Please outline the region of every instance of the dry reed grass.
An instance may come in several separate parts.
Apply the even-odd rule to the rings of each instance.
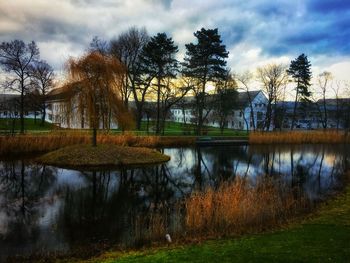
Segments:
[[[203,192],[195,193],[188,197],[185,201],[185,224],[187,232],[190,236],[196,237],[205,236],[216,236],[237,234],[241,234],[251,232],[259,232],[285,223],[291,218],[302,212],[307,211],[310,207],[310,203],[303,197],[293,189],[289,188],[281,183],[276,184],[271,178],[265,178],[260,180],[254,184],[246,178],[237,177],[236,181],[229,183],[225,183],[216,190],[210,189]]]
[[[45,135],[28,135],[6,136],[0,136],[0,155],[13,155],[48,152],[63,147],[76,144],[87,144],[91,143],[91,137],[89,133],[85,132],[55,132]],[[168,137],[146,136],[136,136],[132,134],[117,135],[101,134],[97,138],[98,144],[113,144],[123,146],[154,147],[181,146],[194,144],[195,140],[194,138],[180,137]]]
[[[350,136],[344,132],[330,131],[292,131],[288,132],[254,132],[249,135],[249,143],[252,144],[317,144],[326,143],[333,144],[350,143]]]

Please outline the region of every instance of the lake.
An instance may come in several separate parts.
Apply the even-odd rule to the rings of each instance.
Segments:
[[[165,218],[159,236],[164,237],[166,233],[181,229],[181,216],[176,212],[183,198],[196,191],[203,191],[209,187],[218,188],[223,182],[232,181],[239,176],[248,178],[254,182],[264,175],[298,189],[312,202],[323,200],[342,188],[344,172],[349,166],[350,149],[345,145],[334,146],[328,145],[289,145],[265,146],[241,146],[186,148],[166,148],[160,150],[171,157],[169,163],[147,167],[97,171],[77,171],[39,165],[29,159],[4,160],[0,161],[0,262],[15,256],[67,255],[91,256],[112,246],[124,247],[138,247],[152,242],[152,234],[146,219],[156,214]]]

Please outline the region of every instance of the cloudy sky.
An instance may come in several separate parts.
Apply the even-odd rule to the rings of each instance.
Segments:
[[[230,53],[228,64],[234,71],[239,72],[249,69],[254,70],[257,66],[272,62],[288,63],[302,53],[307,54],[313,66],[314,75],[325,70],[331,71],[338,79],[350,79],[350,0],[247,0],[243,1],[237,0],[29,0],[0,0],[0,41],[9,41],[17,38],[26,41],[35,40],[40,47],[41,57],[49,62],[58,71],[62,70],[63,64],[69,56],[77,56],[85,51],[94,35],[109,40],[132,26],[146,27],[150,35],[163,31],[174,38],[183,55],[185,43],[194,41],[193,32],[201,28],[219,28],[223,41]]]

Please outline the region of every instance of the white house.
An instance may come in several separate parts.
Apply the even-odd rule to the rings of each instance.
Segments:
[[[53,123],[58,126],[62,128],[85,129],[90,127],[89,119],[86,113],[86,105],[79,105],[77,96],[69,94],[74,91],[62,88],[58,88],[53,90],[48,94],[47,106],[47,121]],[[114,129],[119,128],[117,124],[114,120],[112,115],[110,115],[108,120],[100,120],[100,128],[105,128]],[[70,104],[67,103],[67,98],[71,98],[69,97],[73,97]]]
[[[259,129],[263,128],[266,113],[266,109],[268,101],[265,95],[261,90],[256,90],[258,91],[240,92],[238,94],[237,105],[233,105],[232,113],[228,116],[227,121],[225,127],[228,128],[240,130],[253,130],[253,122],[254,120],[255,127]],[[193,123],[195,119],[195,112],[191,104],[194,100],[193,96],[184,98],[186,102],[179,103],[170,109],[171,115],[171,120],[176,122],[189,123]],[[219,127],[219,122],[210,111],[206,120],[205,125]]]

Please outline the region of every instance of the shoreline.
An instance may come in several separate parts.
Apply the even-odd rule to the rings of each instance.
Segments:
[[[350,174],[348,171],[346,181],[346,186],[328,199],[321,202],[309,213],[293,218],[286,224],[258,233],[248,233],[236,236],[210,237],[206,239],[194,239],[176,243],[169,246],[157,244],[153,247],[145,247],[140,249],[112,250],[107,251],[98,256],[85,260],[72,258],[67,260],[75,260],[72,262],[99,262],[103,263],[120,262],[153,262],[162,258],[163,261],[175,262],[185,262],[192,261],[201,262],[209,259],[205,256],[210,256],[213,262],[226,262],[227,258],[223,255],[215,254],[216,249],[227,250],[226,254],[230,249],[234,249],[236,261],[230,258],[230,262],[244,262],[248,260],[251,262],[261,262],[261,255],[255,253],[251,254],[248,246],[248,254],[241,259],[236,258],[241,254],[238,249],[242,249],[242,243],[249,242],[254,245],[259,249],[262,245],[261,240],[275,239],[277,237],[279,242],[285,241],[287,243],[286,236],[296,234],[295,239],[300,233],[300,251],[290,251],[292,255],[295,252],[303,252],[303,242],[303,238],[314,238],[315,233],[319,233],[317,227],[319,227],[320,235],[323,235],[323,226],[333,225],[336,227],[340,222],[340,226],[348,227],[347,223],[350,218],[350,189],[349,180]],[[311,227],[314,231],[306,237],[302,235],[304,226],[306,228]],[[334,230],[331,227],[326,233],[332,236]],[[339,251],[326,255],[329,259]],[[280,258],[280,262],[289,262],[287,258]],[[271,251],[271,260],[276,258]],[[350,256],[350,248],[345,253]],[[326,248],[329,244],[323,244]],[[312,247],[309,249],[316,249],[316,247]],[[322,259],[325,255],[323,255],[319,257]],[[307,255],[309,251],[304,251]],[[312,260],[306,262],[316,262]],[[195,249],[196,253],[192,253]],[[211,257],[208,253],[212,253]],[[350,233],[350,228],[347,233]],[[348,245],[344,244],[345,248]]]
[[[63,133],[39,135],[30,134],[10,136],[4,135],[0,135],[0,158],[6,155],[11,157],[22,156],[33,154],[43,154],[64,147],[77,144],[91,144],[91,138],[89,134],[70,132],[72,133]],[[97,144],[111,144],[119,146],[142,147],[154,148],[163,147],[178,147],[195,146],[200,144],[202,138],[209,138],[208,143],[215,147],[215,143],[210,144],[210,141],[230,141],[242,140],[243,136],[163,136],[141,136],[129,134],[120,135],[100,134],[97,137]],[[287,132],[252,132],[247,138],[247,145],[265,145],[269,144],[274,145],[291,144],[289,145],[306,144],[350,144],[350,136],[344,132],[328,131],[299,131]]]

